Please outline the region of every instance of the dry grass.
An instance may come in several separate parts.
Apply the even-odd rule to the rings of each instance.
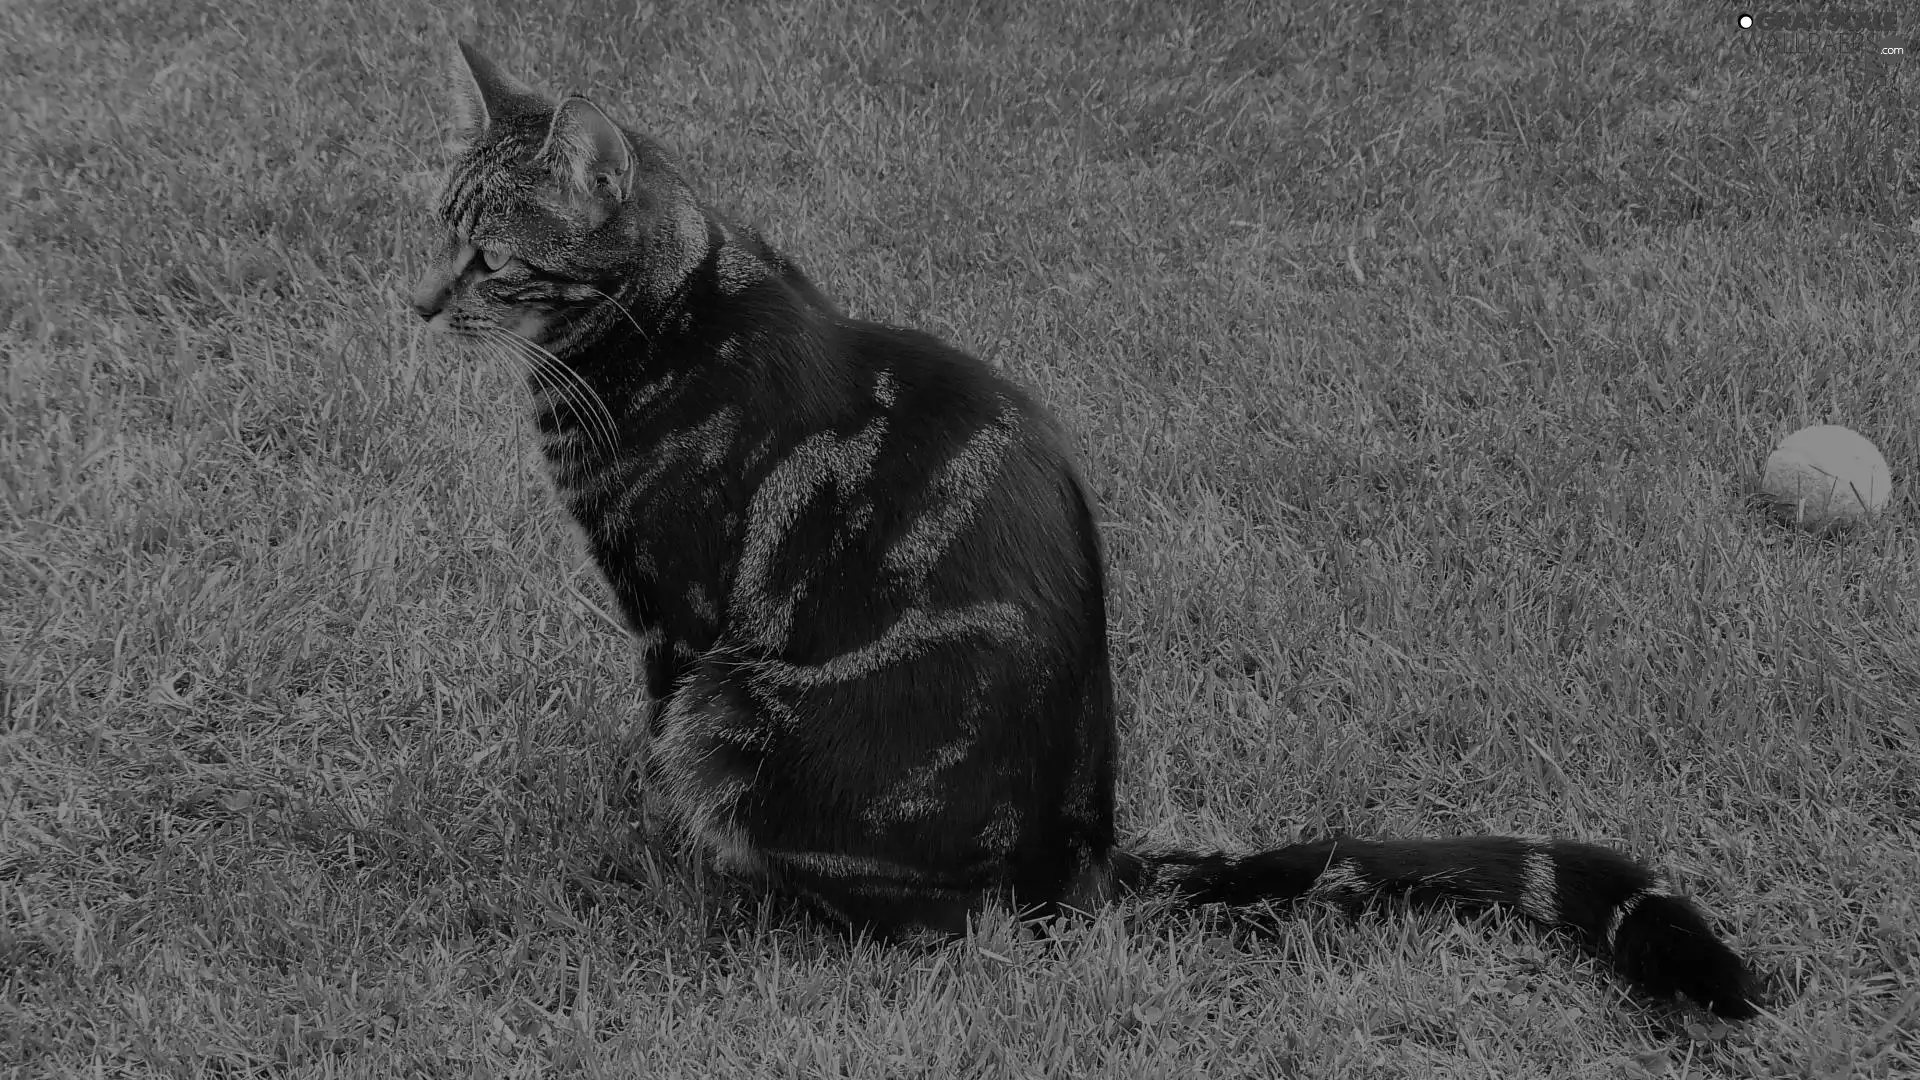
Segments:
[[[422,1],[19,3],[0,11],[0,452],[0,1068],[29,1075],[1323,1076],[1910,1076],[1920,1073],[1920,734],[1920,511],[1903,490],[1880,526],[1831,541],[1794,535],[1754,511],[1746,495],[1771,440],[1802,423],[1841,421],[1876,439],[1908,487],[1920,452],[1914,95],[1920,60],[1881,64],[1848,35],[1734,35],[1725,15],[1680,4],[1392,0],[1380,5],[951,4],[938,18],[842,0],[639,5],[571,0],[449,13]],[[942,332],[1031,382],[1077,432],[1109,526],[1128,832],[1199,842],[1271,843],[1320,832],[1544,831],[1620,843],[1678,873],[1782,986],[1776,1011],[1731,1033],[1624,995],[1596,964],[1512,921],[1426,912],[1279,921],[1110,913],[1030,941],[998,918],[966,943],[919,951],[861,945],[651,855],[628,835],[620,789],[632,662],[528,462],[516,385],[425,343],[397,300],[427,249],[420,183],[441,159],[439,72],[456,28],[538,83],[589,90],[675,147],[714,201],[761,225],[855,311]]]

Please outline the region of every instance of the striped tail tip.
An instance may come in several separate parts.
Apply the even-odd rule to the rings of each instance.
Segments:
[[[1757,1014],[1758,979],[1734,951],[1714,934],[1700,909],[1669,891],[1656,875],[1620,852],[1580,842],[1485,836],[1444,839],[1377,841],[1338,838],[1241,855],[1158,849],[1114,853],[1113,880],[1125,890],[1173,896],[1189,904],[1244,904],[1316,900],[1348,905],[1395,893],[1413,900],[1508,906],[1542,924],[1571,930],[1627,980],[1660,997],[1684,996],[1726,1020],[1744,1020]]]
[[[1714,934],[1699,909],[1685,899],[1648,889],[1628,897],[1615,908],[1606,929],[1606,946],[1615,969],[1624,977],[1653,994],[1670,997],[1682,994],[1720,1017],[1734,1021],[1750,1019],[1758,1014],[1759,979],[1738,955]]]

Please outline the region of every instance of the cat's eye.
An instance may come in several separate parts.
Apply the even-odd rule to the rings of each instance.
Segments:
[[[489,272],[497,272],[504,268],[513,258],[513,254],[504,248],[484,247],[479,252],[484,265]]]

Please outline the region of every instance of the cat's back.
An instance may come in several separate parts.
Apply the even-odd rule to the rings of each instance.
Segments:
[[[980,358],[930,333],[875,323],[849,323],[850,355],[871,373],[876,405],[886,412],[892,434],[888,469],[875,477],[893,484],[899,511],[883,567],[914,579],[917,571],[938,582],[943,563],[952,599],[983,594],[1019,595],[1042,609],[1061,605],[1064,597],[1047,596],[1068,585],[1074,591],[1098,587],[1098,547],[1092,509],[1063,427],[1033,393]]]
[[[772,422],[788,429],[755,481],[741,541],[741,580],[752,584],[745,595],[791,597],[783,640],[790,659],[819,662],[909,613],[1009,603],[1039,636],[1060,645],[1096,632],[1101,572],[1093,516],[1060,424],[1032,394],[979,358],[926,332],[833,315],[811,345],[835,386],[831,407],[816,402],[799,411],[785,396],[762,396],[763,407],[786,414]]]
[[[874,413],[886,418],[893,462],[902,474],[919,476],[930,485],[931,493],[949,497],[982,494],[994,486],[1028,488],[1038,482],[1059,490],[1077,489],[1078,474],[1063,426],[1033,393],[979,357],[925,331],[860,320],[842,319],[840,329],[846,360],[868,387]]]

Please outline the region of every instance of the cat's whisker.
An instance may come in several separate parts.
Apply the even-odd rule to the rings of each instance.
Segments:
[[[532,369],[547,375],[549,385],[573,408],[591,440],[603,444],[605,449],[612,450],[618,446],[617,424],[610,410],[597,392],[587,380],[544,348],[502,328],[488,327],[488,338],[513,352]]]
[[[540,394],[557,394],[562,400],[571,405],[573,390],[545,370],[544,366],[515,349],[498,342],[484,341],[479,348],[494,363],[510,366],[524,378],[537,384]]]
[[[554,364],[543,356],[502,339],[497,346],[525,368],[528,376],[541,390],[554,396],[577,417],[590,444],[600,442],[604,438],[599,411],[594,407],[595,401],[568,377],[570,373]]]
[[[483,335],[469,338],[466,344],[478,357],[491,364],[499,365],[504,364],[517,370],[524,376],[533,373],[534,365],[524,356]]]
[[[474,348],[494,363],[503,363],[520,370],[524,377],[537,384],[540,392],[554,394],[563,403],[573,408],[578,415],[587,416],[589,411],[579,400],[579,391],[563,378],[551,371],[543,358],[520,349],[507,340],[486,336],[474,339]]]
[[[572,387],[571,396],[577,411],[582,414],[592,436],[601,439],[608,452],[619,446],[618,428],[610,409],[592,385],[582,376],[543,348],[527,343],[536,362],[551,375]]]
[[[606,292],[590,285],[584,287],[597,294],[611,304],[622,314],[649,345],[653,343],[652,337],[625,305]]]

